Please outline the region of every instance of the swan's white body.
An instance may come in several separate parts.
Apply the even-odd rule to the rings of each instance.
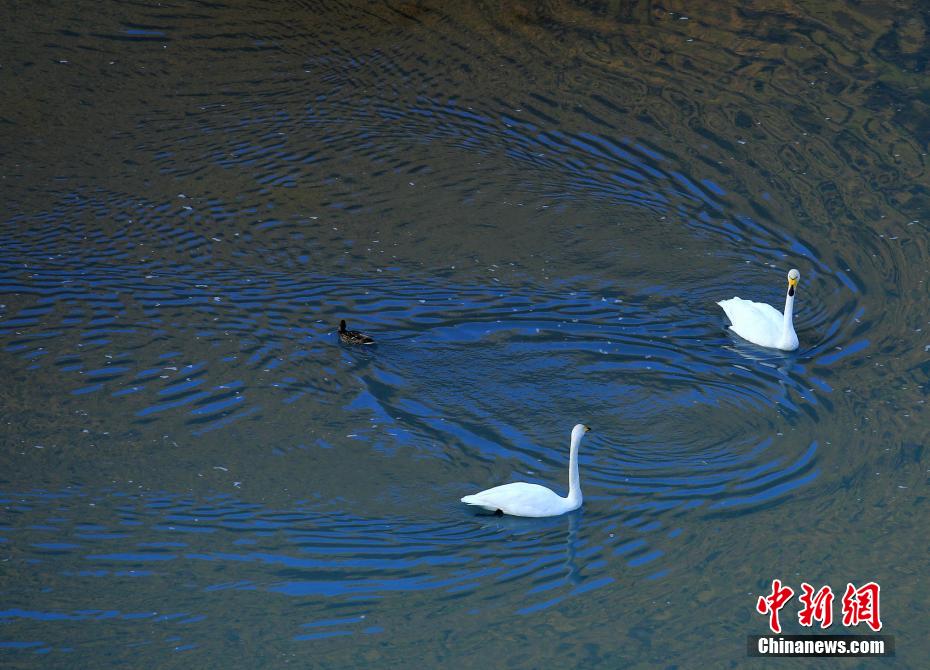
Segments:
[[[768,304],[754,302],[737,297],[717,303],[725,312],[731,323],[730,329],[742,338],[760,346],[788,351],[796,350],[800,344],[793,325],[793,310],[796,288],[800,274],[793,268],[788,275],[788,292],[786,298],[784,314]]]
[[[573,427],[571,435],[569,474],[569,492],[566,497],[562,497],[544,486],[522,482],[507,484],[482,491],[476,494],[463,497],[461,501],[470,505],[478,506],[488,511],[524,517],[545,517],[556,516],[579,508],[583,501],[578,470],[578,449],[582,436],[591,429],[581,423]]]

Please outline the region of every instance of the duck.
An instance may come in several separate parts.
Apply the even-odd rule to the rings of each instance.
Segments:
[[[557,516],[580,508],[583,502],[578,469],[578,450],[582,437],[592,429],[580,423],[573,427],[571,434],[569,466],[569,491],[566,497],[560,496],[549,488],[536,484],[523,482],[516,482],[495,487],[461,498],[462,502],[499,515],[509,515],[521,517],[550,517]]]
[[[346,322],[344,319],[340,321],[339,332],[340,341],[346,344],[358,344],[369,345],[375,342],[373,338],[361,332],[352,330],[347,330],[346,326]]]
[[[793,308],[800,275],[798,269],[791,269],[787,274],[788,286],[784,312],[780,312],[769,304],[755,302],[737,297],[716,303],[724,310],[731,323],[730,329],[744,339],[759,346],[787,351],[794,351],[799,347],[799,341],[793,325]]]

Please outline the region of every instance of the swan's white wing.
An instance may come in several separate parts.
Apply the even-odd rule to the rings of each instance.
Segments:
[[[736,334],[745,339],[756,344],[767,347],[777,347],[781,338],[783,327],[783,314],[770,305],[734,297],[717,303],[725,312],[731,323],[731,328]]]
[[[465,496],[461,500],[467,504],[479,506],[489,511],[495,511],[500,510],[507,514],[528,517],[540,517],[557,515],[569,511],[566,499],[559,496],[548,488],[536,484],[518,482],[492,488],[473,495]]]

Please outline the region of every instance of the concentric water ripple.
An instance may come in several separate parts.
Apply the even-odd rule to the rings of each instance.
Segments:
[[[762,482],[785,483],[767,471],[782,469],[807,482],[815,447],[790,455],[769,456],[776,435],[787,426],[817,418],[818,406],[829,401],[828,367],[801,355],[766,354],[727,335],[711,301],[673,301],[664,289],[656,295],[569,290],[553,294],[541,286],[512,289],[416,283],[398,278],[340,280],[273,275],[234,279],[223,273],[204,273],[180,283],[166,276],[148,276],[135,284],[124,275],[84,272],[31,272],[28,284],[12,276],[5,281],[12,292],[35,296],[35,305],[4,319],[5,349],[31,371],[50,367],[66,392],[81,396],[103,395],[124,406],[139,426],[179,414],[193,434],[202,434],[280,406],[297,413],[308,405],[342,407],[356,418],[355,436],[444,454],[455,444],[477,457],[534,467],[540,461],[557,472],[565,462],[559,442],[537,446],[543,436],[562,433],[575,417],[599,425],[615,446],[611,459],[594,467],[591,484],[635,492],[627,450],[634,449],[646,460],[635,466],[658,468],[672,483],[710,467],[720,480],[707,499],[722,507],[720,496],[745,487],[744,477],[766,474]],[[376,351],[339,348],[332,327],[345,314],[379,336]],[[722,444],[703,442],[692,426],[703,421],[723,421],[732,427]],[[500,416],[562,416],[561,425],[537,426],[532,436]],[[734,459],[743,465],[724,474],[714,469]],[[78,307],[96,293],[98,304],[91,313]],[[838,357],[831,351],[822,355],[828,363]],[[196,357],[184,352],[196,343]],[[536,379],[552,380],[541,389]],[[829,339],[817,346],[828,352]],[[674,497],[674,485],[662,497]]]

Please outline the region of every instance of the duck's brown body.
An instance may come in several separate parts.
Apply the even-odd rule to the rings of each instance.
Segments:
[[[340,320],[339,335],[340,341],[346,344],[362,344],[367,345],[374,344],[374,339],[367,335],[358,331],[351,330],[347,330],[345,320]]]

